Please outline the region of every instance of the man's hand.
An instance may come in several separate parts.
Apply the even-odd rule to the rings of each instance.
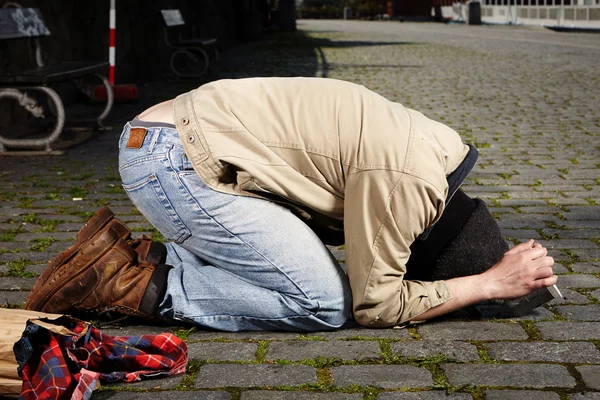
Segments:
[[[450,279],[445,282],[452,295],[452,299],[423,313],[411,320],[426,320],[483,301],[495,299],[513,299],[527,294],[538,288],[551,286],[557,282],[557,276],[553,275],[552,266],[554,262],[553,258],[547,255],[547,249],[531,240],[520,244],[507,251],[501,260],[485,272],[480,274]]]
[[[515,246],[507,252],[501,260],[487,271],[482,273],[488,294],[493,299],[510,299],[519,297],[527,294],[538,288],[551,286],[557,283],[557,276],[554,275],[552,269],[554,262],[553,258],[547,255],[547,249],[539,244],[531,240]]]

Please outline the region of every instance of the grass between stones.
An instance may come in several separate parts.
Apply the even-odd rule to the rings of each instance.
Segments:
[[[22,233],[23,229],[21,225],[16,226],[3,231],[0,235],[0,242],[10,242],[14,241],[15,237],[18,233]]]
[[[530,341],[538,341],[543,340],[542,335],[538,328],[535,325],[533,320],[524,320],[519,322],[521,326],[528,335]]]
[[[36,213],[30,213],[22,216],[22,222],[34,224],[43,226],[42,228],[33,232],[54,232],[56,225],[63,221],[57,220],[47,220],[39,218]]]
[[[256,360],[260,363],[264,362],[268,347],[268,341],[258,341],[257,349],[255,354],[256,356]]]
[[[8,263],[9,267],[8,271],[4,273],[0,273],[0,277],[14,277],[30,278],[38,276],[34,273],[26,271],[26,267],[32,264],[32,262],[23,258],[13,261]]]
[[[196,327],[192,327],[188,329],[177,329],[173,332],[176,336],[182,340],[187,342],[189,338],[189,336],[192,332],[196,331]]]
[[[51,236],[46,238],[40,239],[35,239],[36,244],[32,245],[30,248],[31,251],[38,252],[42,252],[52,244],[57,241],[54,237]]]
[[[488,364],[499,364],[499,362],[490,356],[489,351],[489,349],[487,345],[479,342],[476,342],[472,341],[471,343],[476,346],[477,352],[480,358],[481,363]]]

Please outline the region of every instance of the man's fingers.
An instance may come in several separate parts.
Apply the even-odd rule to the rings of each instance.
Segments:
[[[530,239],[529,241],[521,243],[515,246],[506,252],[505,254],[508,255],[520,253],[520,252],[531,249],[534,243],[533,239]]]
[[[544,266],[546,267],[537,268],[534,272],[534,279],[536,280],[545,278],[553,276],[553,271],[551,266]]]
[[[553,285],[557,283],[558,279],[559,278],[555,275],[549,277],[541,279],[535,280],[533,285],[535,288],[548,287]]]
[[[534,260],[538,259],[547,255],[547,249],[544,247],[535,247],[528,250],[523,251],[523,256],[527,258],[528,259]]]

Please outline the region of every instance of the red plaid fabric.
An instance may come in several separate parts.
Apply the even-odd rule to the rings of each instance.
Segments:
[[[34,323],[29,322],[21,340],[15,345],[15,354],[20,366],[19,371],[23,380],[20,399],[74,399],[78,400],[89,399],[93,390],[100,386],[99,381],[110,382],[124,381],[129,382],[140,380],[140,376],[153,377],[171,375],[185,372],[188,359],[186,344],[174,335],[167,333],[157,335],[125,336],[114,336],[107,335],[85,322],[65,316],[51,323],[66,326],[74,334],[64,335],[51,331]]]

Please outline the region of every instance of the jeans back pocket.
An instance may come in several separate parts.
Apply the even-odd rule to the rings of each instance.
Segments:
[[[178,214],[172,200],[155,173],[132,183],[122,185],[131,200],[138,209],[156,229],[158,229],[165,238],[171,241],[180,242],[184,241],[191,233]]]

